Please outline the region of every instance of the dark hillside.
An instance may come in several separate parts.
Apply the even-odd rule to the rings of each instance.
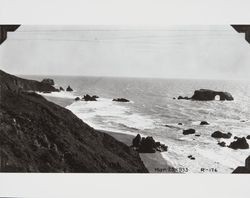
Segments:
[[[135,172],[148,172],[141,160],[138,153],[112,137],[104,133],[97,131],[75,116],[72,112],[49,101],[37,94],[32,92],[25,92],[25,88],[29,89],[38,86],[38,82],[21,79],[7,74],[1,71],[0,86],[0,165],[0,171],[5,172]]]
[[[1,70],[0,71],[0,78],[1,88],[3,89],[7,89],[11,91],[17,92],[21,90],[30,91],[49,92],[60,91],[49,84],[43,82],[39,82],[34,80],[29,80],[17,77],[13,75],[8,74]]]

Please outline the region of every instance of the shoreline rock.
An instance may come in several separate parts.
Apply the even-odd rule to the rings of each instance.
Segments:
[[[142,138],[140,134],[136,134],[138,135],[132,140],[132,147],[136,148],[136,151],[137,149],[139,153],[155,153],[156,151],[163,152],[168,150],[168,147],[165,145],[159,142],[155,142],[155,141],[152,136],[143,137]]]
[[[139,147],[140,146],[141,140],[142,139],[140,134],[135,135],[137,136],[132,140],[132,146],[135,147]]]
[[[43,83],[53,86],[54,84],[54,80],[49,78],[46,78],[42,80],[41,83]]]

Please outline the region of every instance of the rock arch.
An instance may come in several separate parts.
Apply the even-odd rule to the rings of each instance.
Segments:
[[[216,95],[217,96],[220,97],[220,101],[229,100],[229,101],[234,100],[234,99],[230,93],[226,92],[219,91],[215,91],[207,89],[199,89],[201,90],[197,90],[193,93],[195,94],[190,98],[194,100],[206,101],[215,100]]]

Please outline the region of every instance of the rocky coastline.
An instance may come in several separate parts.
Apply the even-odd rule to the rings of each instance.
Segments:
[[[98,131],[89,126],[66,109],[46,100],[46,99],[34,92],[40,92],[47,93],[64,91],[63,87],[55,88],[53,79],[44,79],[40,82],[32,80],[23,79],[6,73],[0,70],[1,84],[1,115],[0,113],[1,124],[0,128],[2,145],[0,152],[0,158],[1,162],[0,171],[5,172],[110,172],[154,172],[151,161],[155,160],[155,156],[159,156],[159,152],[167,152],[168,146],[154,140],[153,137],[141,137],[140,134],[132,138],[129,144],[123,141],[126,137],[121,138],[120,143],[117,138],[110,137],[110,133]],[[211,132],[211,137],[217,140],[217,145],[223,147],[227,147],[231,149],[250,149],[247,140],[250,135],[245,137],[240,137],[234,136],[233,141],[226,143],[222,139],[230,139],[234,135],[229,132],[225,133],[220,131]],[[197,131],[191,128],[185,128],[180,121],[176,126],[166,125],[166,127],[181,129],[184,136],[202,136]],[[75,101],[98,101],[99,96],[86,94],[82,97],[75,98]],[[205,127],[211,124],[203,119],[198,125]],[[124,98],[113,99],[114,102],[129,102],[129,100]],[[233,97],[226,92],[224,100],[231,100]],[[192,98],[184,97],[180,99],[194,100],[197,90]],[[191,155],[187,156],[190,160],[195,160],[195,156]],[[65,91],[74,91],[69,85]],[[207,93],[207,90],[201,89],[202,94]],[[212,97],[204,99],[202,95],[204,101],[209,101]],[[166,161],[162,164],[169,166]],[[153,166],[157,166],[156,161]],[[88,156],[87,160],[84,156]],[[93,162],[94,166],[90,166]]]
[[[40,95],[35,93],[35,91],[42,92],[60,91],[52,86],[52,81],[48,80],[41,82],[23,79],[6,73],[0,70],[0,105],[1,109],[0,114],[0,142],[1,146],[0,151],[0,172],[97,172],[110,172],[115,173],[119,172],[128,173],[146,173],[148,172],[141,159],[138,152],[107,134],[94,129],[75,116],[72,112],[47,100]]]

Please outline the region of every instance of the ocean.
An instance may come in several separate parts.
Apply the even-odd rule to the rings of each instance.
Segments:
[[[206,170],[205,173],[231,173],[237,166],[244,165],[245,158],[250,154],[249,149],[245,150],[234,150],[227,147],[222,147],[218,145],[218,140],[210,136],[215,131],[229,132],[233,134],[231,139],[221,139],[228,144],[234,140],[234,136],[240,137],[250,135],[250,82],[246,81],[226,80],[206,80],[172,79],[127,78],[99,77],[85,77],[81,76],[77,77],[61,76],[25,76],[25,78],[39,80],[49,77],[54,79],[57,87],[61,86],[65,88],[69,85],[73,88],[73,92],[65,92],[45,94],[44,95],[55,98],[60,103],[65,102],[64,106],[84,121],[94,128],[98,129],[135,135],[139,133],[143,136],[153,136],[154,139],[160,141],[168,146],[168,151],[160,153],[167,160],[169,164],[177,168],[188,168],[188,173],[204,173],[201,169]],[[173,97],[184,96],[192,96],[194,91],[201,88],[222,91],[227,91],[233,95],[235,101],[208,101],[174,100]],[[82,97],[84,94],[99,95],[98,101],[79,101],[75,102],[74,98],[78,96]],[[193,127],[200,136],[182,134],[183,129],[188,129]],[[112,101],[113,98],[119,98],[121,97],[129,99],[130,103],[121,103]],[[206,121],[210,123],[209,125],[201,126],[200,121]],[[189,155],[195,156],[195,160],[188,159]],[[178,123],[184,123],[179,126]]]

